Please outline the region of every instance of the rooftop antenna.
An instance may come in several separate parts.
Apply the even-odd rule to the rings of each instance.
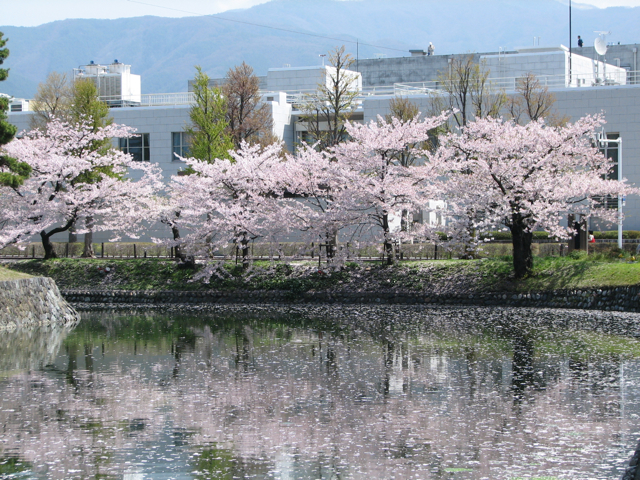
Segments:
[[[605,55],[607,51],[606,35],[610,35],[612,33],[609,31],[595,31],[598,35],[594,42],[594,49],[597,55],[603,57],[602,61],[603,67],[603,78],[602,80],[603,84],[606,84],[606,60]],[[595,74],[595,78],[596,84],[599,80],[598,76],[599,64],[599,58],[594,63]]]
[[[607,51],[607,45],[605,37],[606,35],[610,35],[612,33],[609,31],[597,31],[593,33],[596,33],[600,35],[595,39],[594,44],[594,48],[598,55],[604,56]]]

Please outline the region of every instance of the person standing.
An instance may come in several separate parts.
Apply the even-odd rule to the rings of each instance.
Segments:
[[[428,56],[430,56],[434,55],[435,48],[432,42],[430,42],[428,48],[427,52]]]
[[[583,46],[583,39],[582,41],[581,36],[578,36],[578,47],[582,48]]]

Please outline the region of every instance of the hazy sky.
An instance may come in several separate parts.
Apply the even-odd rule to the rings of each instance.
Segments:
[[[264,3],[270,0],[181,0],[177,2],[173,0],[24,0],[7,2],[1,7],[0,25],[23,26],[33,26],[68,18],[117,18],[149,15],[169,17],[175,17],[212,14],[226,11],[230,9],[247,8],[257,4]],[[602,8],[610,6],[640,6],[640,0],[572,0],[576,3],[590,4]],[[569,0],[560,0],[567,4]]]

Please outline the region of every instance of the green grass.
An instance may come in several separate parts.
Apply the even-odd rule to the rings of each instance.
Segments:
[[[180,290],[190,290],[200,287],[194,283],[188,283],[193,273],[187,270],[180,270],[176,268],[175,263],[169,260],[145,259],[134,260],[70,259],[64,259],[41,260],[37,259],[17,262],[10,265],[12,270],[38,276],[45,276],[53,278],[60,288],[73,289],[91,288],[109,290],[117,289],[128,290],[155,290],[172,289],[176,285],[180,285]],[[108,273],[105,268],[110,268]]]
[[[340,271],[324,273],[314,273],[304,276],[295,275],[294,269],[286,263],[271,265],[266,262],[256,262],[253,271],[247,276],[240,267],[232,263],[226,264],[218,276],[213,276],[208,284],[198,281],[193,281],[194,270],[178,268],[176,262],[165,259],[132,259],[128,260],[106,259],[70,259],[64,258],[44,261],[39,259],[16,262],[10,265],[12,270],[33,275],[52,277],[62,289],[136,290],[198,290],[215,289],[219,290],[246,289],[288,290],[294,292],[307,291],[313,289],[326,289],[346,278],[346,272]]]
[[[572,289],[602,287],[626,286],[640,284],[640,263],[634,262],[629,264],[626,258],[619,259],[607,257],[603,255],[578,255],[574,256],[537,258],[534,263],[534,270],[531,276],[517,282],[517,291],[537,291],[563,289]]]
[[[23,274],[52,277],[62,289],[137,290],[227,290],[240,289],[283,290],[298,293],[313,290],[340,289],[370,291],[385,291],[389,289],[411,292],[444,290],[474,293],[497,291],[520,292],[640,285],[640,263],[628,263],[629,256],[622,259],[603,254],[588,255],[573,254],[565,257],[535,257],[533,274],[523,280],[514,280],[511,256],[505,256],[476,260],[408,261],[389,267],[377,262],[352,263],[339,270],[318,269],[316,262],[297,262],[295,266],[282,262],[270,263],[266,261],[256,262],[248,274],[231,262],[224,265],[208,284],[192,280],[196,271],[178,268],[174,261],[167,259],[80,259],[26,260],[7,264],[13,273],[0,273],[0,280],[7,276]]]
[[[7,269],[3,267],[0,267],[0,282],[3,281],[15,280],[20,279],[31,278],[31,275],[12,270]]]

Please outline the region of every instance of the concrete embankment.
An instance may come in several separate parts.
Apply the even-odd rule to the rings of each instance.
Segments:
[[[66,325],[77,322],[80,315],[71,307],[63,297],[53,279],[45,277],[35,277],[26,279],[10,280],[0,282],[0,328],[33,326],[57,324]]]
[[[342,291],[320,292],[262,291],[221,291],[191,292],[169,291],[88,291],[70,290],[61,292],[69,302],[83,309],[101,305],[110,305],[115,308],[119,305],[150,305],[197,304],[250,303],[315,303],[435,305],[504,306],[518,307],[563,308],[613,311],[640,312],[640,286],[601,288],[531,293],[468,293],[431,295],[423,292],[350,292]]]

